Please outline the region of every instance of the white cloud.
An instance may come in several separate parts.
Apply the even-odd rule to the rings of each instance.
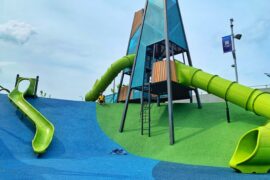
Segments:
[[[14,21],[16,20],[11,20],[4,24],[0,24],[0,39],[11,42],[19,44],[21,44],[21,45],[27,42],[30,38],[30,37],[36,33],[34,29],[31,25],[24,22]]]

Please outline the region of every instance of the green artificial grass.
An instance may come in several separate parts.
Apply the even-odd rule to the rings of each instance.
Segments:
[[[147,135],[142,136],[140,133],[140,104],[130,104],[127,116],[124,133],[119,133],[119,128],[124,105],[122,104],[115,104],[97,105],[97,117],[100,125],[104,132],[110,137],[125,148],[129,152],[140,156],[160,160],[174,162],[197,165],[202,165],[224,167],[228,167],[229,160],[232,156],[240,137],[249,130],[262,125],[266,124],[266,119],[262,117],[256,116],[253,112],[248,112],[234,105],[230,104],[231,120],[231,124],[227,124],[225,108],[225,103],[208,103],[203,105],[203,109],[197,109],[196,104],[174,104],[175,139],[175,145],[169,145],[168,118],[167,107],[166,103],[157,108],[156,104],[152,104],[151,110],[152,132],[150,139]]]

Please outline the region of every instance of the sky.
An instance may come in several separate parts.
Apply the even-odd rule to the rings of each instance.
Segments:
[[[0,85],[12,90],[15,82],[16,74],[26,77],[40,76],[39,88],[54,98],[76,100],[81,100],[90,89],[94,83],[114,61],[125,55],[131,28],[134,12],[145,6],[145,0],[99,0],[95,1],[83,0],[26,0],[22,1],[12,0],[0,0]],[[231,66],[233,62],[231,53],[223,54],[222,48],[221,37],[230,34],[230,17],[235,19],[235,33],[240,33],[244,35],[240,41],[236,41],[237,59],[240,83],[249,86],[263,85],[270,84],[270,78],[263,73],[270,73],[270,13],[270,0],[228,0],[224,1],[208,0],[201,1],[191,0],[179,0],[180,7],[186,32],[188,42],[194,66],[212,74],[216,74],[230,80],[235,80],[234,70]],[[110,86],[106,92],[110,93]],[[116,81],[119,82],[119,76]]]

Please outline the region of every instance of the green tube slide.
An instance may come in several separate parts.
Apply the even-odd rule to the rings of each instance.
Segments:
[[[250,88],[239,84],[235,82],[228,81],[215,75],[208,74],[199,69],[187,66],[179,62],[176,62],[176,70],[179,83],[188,86],[197,87],[237,105],[244,108],[249,111],[251,111],[258,115],[270,118],[270,94],[259,90]],[[229,164],[233,168],[243,173],[267,173],[270,169],[270,123],[265,126],[261,127],[255,129],[248,132],[241,138],[239,142],[232,158]]]
[[[135,55],[128,55],[118,60],[111,65],[106,72],[100,79],[96,81],[91,91],[88,92],[85,97],[85,101],[95,101],[97,100],[100,93],[105,91],[106,89],[111,83],[114,79],[123,69],[132,67],[134,60]]]
[[[34,137],[32,141],[32,146],[35,153],[40,154],[44,153],[49,146],[52,140],[54,132],[54,126],[38,111],[30,104],[24,99],[24,96],[28,94],[26,93],[31,91],[35,85],[34,81],[36,80],[34,79],[24,78],[20,78],[15,88],[8,96],[11,102],[24,114],[33,122],[36,128],[35,136]],[[19,91],[19,83],[23,81],[28,81],[31,83],[30,84],[26,91],[23,93]]]

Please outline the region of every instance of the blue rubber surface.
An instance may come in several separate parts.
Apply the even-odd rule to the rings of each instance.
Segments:
[[[29,102],[35,107],[53,123],[55,127],[55,135],[51,145],[46,153],[42,157],[37,157],[33,152],[31,145],[31,141],[34,135],[34,128],[28,119],[22,116],[9,101],[7,95],[0,95],[0,179],[203,179],[208,180],[215,179],[270,179],[269,174],[263,175],[258,175],[254,174],[248,175],[237,173],[233,170],[228,168],[205,167],[162,162],[130,155],[121,156],[109,154],[114,148],[122,148],[115,143],[104,134],[97,123],[96,116],[96,105],[92,103],[79,102],[39,98],[37,99],[29,99]]]
[[[268,180],[270,179],[270,175],[268,174],[243,174],[235,172],[233,169],[227,168],[214,167],[200,166],[188,165],[180,164],[165,162],[161,162],[157,164],[153,170],[153,177],[158,180],[168,179],[173,180],[185,179],[186,180],[198,180],[196,179],[203,180]]]
[[[159,162],[153,160],[141,158],[131,155],[111,155],[110,153],[114,148],[122,148],[116,144],[103,134],[98,125],[96,119],[96,108],[94,103],[77,102],[39,98],[35,100],[29,100],[34,106],[54,124],[55,128],[55,135],[52,143],[47,152],[41,157],[37,157],[33,152],[31,145],[31,141],[34,135],[34,128],[27,118],[18,118],[22,115],[11,105],[6,95],[0,95],[0,179],[67,179],[85,179],[142,179],[140,178],[152,179],[152,169]]]

